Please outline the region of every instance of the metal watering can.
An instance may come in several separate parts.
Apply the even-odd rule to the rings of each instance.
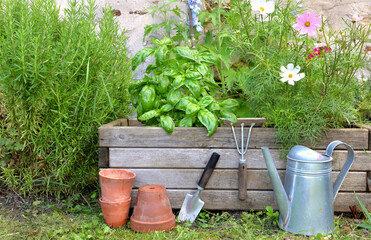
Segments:
[[[340,141],[333,141],[327,146],[326,153],[322,154],[306,147],[298,145],[293,147],[287,155],[287,163],[285,181],[283,186],[269,150],[266,146],[262,148],[263,153],[275,194],[275,197],[280,211],[279,222],[281,229],[292,233],[296,233],[306,235],[315,235],[318,233],[327,234],[332,233],[334,216],[334,202],[341,185],[354,160],[354,152],[351,146]],[[348,152],[346,161],[339,174],[334,184],[332,184],[332,156],[333,150],[339,145],[345,145]]]

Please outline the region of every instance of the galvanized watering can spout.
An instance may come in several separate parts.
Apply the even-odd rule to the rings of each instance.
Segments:
[[[287,224],[290,214],[289,200],[288,199],[287,194],[282,183],[277,170],[274,163],[268,147],[262,147],[262,149],[264,157],[272,184],[274,191],[276,200],[280,213],[280,225],[281,223],[283,227]]]

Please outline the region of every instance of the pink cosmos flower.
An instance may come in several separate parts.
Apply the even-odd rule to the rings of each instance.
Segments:
[[[311,59],[315,58],[314,57],[314,55],[313,54],[309,54],[308,58]]]
[[[358,14],[353,14],[352,19],[353,22],[357,22],[363,20],[363,16],[359,16]]]
[[[314,48],[313,52],[314,52],[315,55],[319,56],[321,53],[320,48]]]
[[[316,29],[319,28],[322,21],[322,19],[316,16],[315,12],[309,12],[305,11],[302,15],[298,14],[296,20],[296,24],[293,25],[293,28],[298,31],[300,31],[300,34],[309,34],[307,35],[312,36],[316,35]]]
[[[323,49],[324,52],[331,51],[332,50],[331,46],[329,49],[326,45]]]
[[[327,46],[325,45],[327,44],[322,42],[320,43],[314,43],[315,47],[315,48],[319,48]]]

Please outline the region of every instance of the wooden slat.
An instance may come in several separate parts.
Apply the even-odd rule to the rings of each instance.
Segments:
[[[109,167],[109,148],[105,147],[99,147],[98,150],[98,156],[99,160],[98,165],[100,168],[107,167]]]
[[[371,171],[371,159],[369,158],[369,154],[371,157],[371,151],[355,151],[355,159],[353,164],[350,170],[353,171]],[[340,150],[338,151],[334,151],[333,156],[332,156],[334,160],[333,165],[333,169],[336,170],[340,170],[341,168],[344,164],[346,160],[347,156],[347,151],[344,151]]]
[[[126,119],[118,119],[116,120],[111,122],[103,125],[98,128],[112,128],[120,126],[128,126],[128,120]]]
[[[241,157],[238,153],[236,149],[194,149],[172,148],[109,148],[110,163],[110,167],[137,168],[171,168],[175,169],[182,168],[204,168],[213,151],[220,154],[220,158],[217,165],[217,168],[237,168]],[[252,169],[265,169],[266,167],[262,152],[260,149],[248,149],[245,159],[247,159],[247,168]],[[365,151],[355,151],[355,161],[351,168],[351,171],[371,171],[371,162]],[[345,162],[347,155],[347,151],[339,150],[335,150],[333,154],[333,170],[341,170],[341,168]],[[284,159],[280,159],[280,152],[275,149],[271,149],[271,153],[277,169],[286,169],[286,162]],[[371,151],[367,152],[371,157]],[[324,153],[324,149],[319,151],[320,152]]]
[[[180,169],[176,170],[172,169],[126,169],[137,174],[134,183],[134,188],[149,184],[154,184],[163,185],[168,188],[183,189],[191,188],[196,188],[199,179],[202,173],[203,169]],[[238,189],[238,179],[237,170],[220,170],[216,169],[213,173],[206,187],[208,189],[225,189],[229,190]],[[267,170],[247,170],[247,190],[272,190],[272,184]],[[346,177],[341,187],[340,191],[354,191],[363,192],[367,190],[366,179],[367,172],[349,172]],[[283,169],[278,171],[282,181],[284,181],[285,172]],[[333,172],[333,183],[339,173],[340,172]]]
[[[255,127],[260,127],[264,126],[265,120],[267,119],[263,118],[238,118],[238,120],[236,124],[233,125],[238,126],[240,126],[243,122],[244,124],[244,126],[247,127],[251,126],[252,123],[255,123]],[[136,119],[138,118],[131,118],[133,119],[128,119],[128,126],[143,126],[145,125]],[[231,122],[222,118],[224,125],[224,126],[229,127],[231,124]]]
[[[364,128],[369,130],[370,132],[371,130],[371,126],[365,124],[361,124],[357,123],[354,125],[358,128]]]
[[[366,179],[367,185],[367,191],[370,192],[371,192],[371,171],[370,171],[368,172],[367,173],[367,181]]]
[[[369,142],[368,149],[371,150],[371,126],[363,124],[357,124],[359,123],[355,124],[355,126],[359,128],[363,128],[369,130]]]
[[[239,126],[243,123],[244,123],[244,127],[247,127],[251,126],[252,123],[255,123],[254,127],[260,127],[264,126],[264,124],[266,120],[265,118],[238,118],[237,123],[233,124],[235,127]],[[222,118],[224,125],[222,126],[229,127],[231,126],[231,122]]]
[[[99,147],[133,147],[184,148],[234,148],[235,144],[232,133],[231,128],[227,127],[219,127],[212,136],[207,137],[207,132],[205,128],[175,128],[174,132],[170,135],[165,132],[162,128],[158,127],[99,127]],[[330,129],[326,136],[321,137],[322,143],[317,145],[316,149],[325,149],[330,142],[334,140],[338,140],[346,142],[355,149],[362,149],[368,145],[368,137],[369,131],[366,129]],[[252,131],[249,146],[251,148],[258,148],[265,147],[276,148],[275,143],[275,139],[276,131],[271,128],[254,128]],[[240,139],[239,134],[239,128],[236,128],[237,139]]]
[[[141,168],[204,168],[213,152],[216,152],[220,154],[220,158],[217,165],[217,168],[237,168],[241,157],[236,149],[193,149],[171,148],[166,148],[162,149],[156,148],[110,148],[110,167]],[[248,166],[246,167],[259,169],[266,168],[265,162],[263,158],[262,151],[259,149],[248,149],[246,156]],[[275,163],[278,169],[285,169],[286,165],[285,161],[279,159],[279,154],[278,150],[272,150],[272,155],[275,160]]]
[[[248,211],[252,209],[255,210],[265,210],[265,206],[271,206],[276,210],[278,209],[273,191],[247,191],[247,199],[241,202],[238,198],[238,190],[202,190],[200,196],[200,198],[205,202],[204,209],[209,210],[239,210]],[[359,205],[355,197],[354,193],[339,192],[335,201],[335,212],[350,212],[349,206]],[[183,190],[167,189],[167,191],[171,205],[173,209],[180,209],[181,206],[187,193],[192,194],[196,191],[194,190]],[[357,193],[357,195],[369,211],[371,211],[371,193]],[[131,205],[134,206],[137,193],[136,189],[132,191],[132,199]]]
[[[128,126],[144,126],[144,124],[140,122],[137,118],[131,118],[129,119],[128,120]]]

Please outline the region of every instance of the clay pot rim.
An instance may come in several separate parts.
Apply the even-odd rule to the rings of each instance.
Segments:
[[[131,217],[130,220],[131,221],[135,222],[136,224],[151,225],[162,224],[167,223],[173,221],[174,218],[175,220],[175,215],[173,214],[169,219],[161,221],[151,222],[147,222],[134,219],[136,218]]]
[[[137,175],[133,172],[128,170],[122,169],[104,169],[99,171],[99,176],[105,178],[113,179],[118,180],[125,179],[129,180],[135,178],[136,176]],[[112,176],[109,177],[102,174],[107,171],[122,171],[128,173],[130,176],[124,178],[120,177],[110,177]]]
[[[151,193],[153,192],[166,191],[166,187],[162,185],[152,184],[149,184],[142,186],[137,190],[139,191],[147,193],[147,192]]]
[[[127,202],[130,202],[131,201],[131,197],[125,199],[121,201],[114,201],[116,202],[111,201],[107,201],[102,199],[102,197],[99,198],[100,203],[107,204],[119,204]]]

